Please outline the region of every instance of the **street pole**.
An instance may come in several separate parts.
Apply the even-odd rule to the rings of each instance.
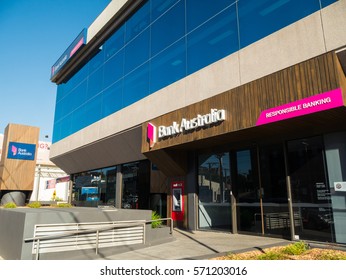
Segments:
[[[39,195],[40,182],[41,172],[41,165],[39,164],[37,168],[37,176],[36,191],[36,197],[35,201],[38,201]]]

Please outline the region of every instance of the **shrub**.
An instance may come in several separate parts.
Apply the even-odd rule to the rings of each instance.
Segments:
[[[267,252],[258,256],[257,259],[260,260],[283,260],[287,259],[284,254],[283,254],[279,252],[274,252],[268,251],[270,252]]]
[[[65,208],[70,208],[73,206],[69,203],[59,203],[55,205],[54,206],[54,207]]]
[[[304,242],[301,241],[293,244],[291,244],[283,248],[282,251],[284,254],[293,255],[300,255],[307,251],[309,249],[309,245]]]
[[[17,205],[13,202],[9,202],[5,204],[4,207],[5,208],[17,208]]]
[[[152,222],[151,224],[152,228],[157,228],[161,226],[162,224],[162,220],[158,220],[162,218],[161,217],[156,211],[153,211],[152,214]]]
[[[33,202],[32,202],[26,205],[30,208],[40,208],[42,206],[40,202],[39,201],[35,201]]]

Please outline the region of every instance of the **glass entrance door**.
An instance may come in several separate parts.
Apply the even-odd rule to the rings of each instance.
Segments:
[[[201,154],[198,158],[198,175],[199,197],[199,209],[198,213],[199,229],[209,229],[230,231],[232,224],[230,198],[230,170],[229,153],[214,153],[212,154]]]
[[[287,197],[287,193],[283,145],[279,143],[242,150],[231,153],[232,157],[231,165],[233,166],[232,186],[232,190],[235,194],[236,199],[237,219],[237,228],[239,232],[245,232],[266,235],[273,235],[283,237],[290,237],[290,224]]]
[[[291,177],[291,185],[294,215],[298,217],[295,221],[295,233],[301,239],[313,240],[327,242],[334,242],[333,228],[330,190],[327,179],[326,173],[323,142],[322,137],[314,137],[310,138],[294,140],[287,143],[289,172]]]
[[[232,191],[234,192],[236,199],[237,225],[238,231],[242,231],[256,233],[262,233],[262,217],[263,215],[260,201],[261,195],[259,181],[257,157],[256,149],[252,149],[241,150],[231,153],[233,166],[233,170]]]

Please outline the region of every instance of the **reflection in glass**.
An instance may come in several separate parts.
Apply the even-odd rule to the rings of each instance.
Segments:
[[[122,165],[123,182],[122,197],[122,208],[129,209],[149,209],[150,178],[150,166],[149,161],[139,161],[141,162],[136,162]]]
[[[291,186],[294,212],[298,215],[299,219],[295,220],[295,233],[302,239],[314,240],[326,242],[335,242],[334,229],[331,205],[330,189],[326,178],[324,152],[322,137],[319,136],[311,138],[294,140],[288,142],[288,152],[289,168],[291,179]]]
[[[198,174],[199,196],[199,228],[204,229],[223,229],[230,230],[231,226],[231,218],[230,195],[231,184],[230,179],[230,166],[228,153],[218,153],[220,154],[199,155],[198,160],[198,167],[199,165]]]
[[[281,144],[273,144],[269,146],[260,147],[260,172],[262,192],[263,209],[264,215],[263,217],[264,221],[264,234],[276,235],[282,237],[290,238],[290,224],[287,197],[287,191],[283,145]]]
[[[278,1],[266,0],[259,0],[253,1],[243,0],[238,2],[238,7],[239,23],[240,47],[243,48],[260,39],[279,30],[284,27],[319,10],[320,6],[318,0],[311,1],[291,0],[282,0]]]
[[[115,200],[116,178],[116,167],[107,168],[84,172],[75,174],[73,179],[74,183],[72,195],[72,203],[77,206],[90,207],[95,207],[101,205],[108,205],[115,206]]]
[[[184,77],[186,73],[186,62],[185,64],[186,48],[185,41],[184,39],[177,42],[159,54],[151,60],[150,71],[150,91],[154,92]]]
[[[206,66],[257,41],[286,26],[320,9],[320,1],[323,8],[337,0],[313,0],[309,1],[293,0],[259,0],[255,1],[243,0],[239,1],[231,0],[204,1],[196,0],[151,0],[146,2],[117,29],[114,34],[110,36],[93,56],[69,79],[58,85],[58,91],[56,103],[56,115],[54,123],[53,143],[81,129],[80,125],[71,124],[72,118],[63,118],[75,110],[73,96],[80,98],[79,103],[82,107],[87,100],[98,94],[120,79],[127,79],[126,75],[144,64],[153,65],[153,72],[149,72],[146,76],[147,81],[139,81],[151,86],[150,92],[147,87],[137,87],[135,98],[122,104],[119,110],[140,99]],[[165,53],[156,58],[156,56],[179,40],[186,42],[187,46],[183,45],[185,55],[173,61],[166,60],[170,54]],[[88,80],[88,99],[86,95],[86,88],[73,92],[79,84]],[[90,123],[86,118],[94,112],[86,111],[80,120],[84,127]],[[92,75],[98,68],[100,73]],[[98,119],[103,118],[104,114],[98,115]],[[157,74],[160,70],[164,70],[163,74]],[[123,92],[125,100],[128,92]],[[130,80],[133,85],[138,82]],[[173,47],[170,51],[177,51]]]
[[[259,190],[258,171],[256,157],[256,149],[249,149],[235,152],[235,180],[234,184],[237,202],[237,214],[238,230],[241,231],[260,233],[262,225],[261,222],[261,214]]]
[[[238,50],[239,49],[238,38],[238,34],[236,12],[236,5],[232,6],[205,23],[187,35],[187,74],[190,74]]]

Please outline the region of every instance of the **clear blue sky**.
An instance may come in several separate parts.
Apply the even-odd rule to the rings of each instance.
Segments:
[[[56,85],[50,81],[50,75],[51,67],[79,33],[90,25],[108,4],[111,0],[0,0],[0,95],[1,99],[0,114],[0,134],[4,133],[5,127],[10,123],[15,123],[40,127],[40,140],[51,141],[52,137],[56,92]],[[45,139],[46,134],[49,138]]]

